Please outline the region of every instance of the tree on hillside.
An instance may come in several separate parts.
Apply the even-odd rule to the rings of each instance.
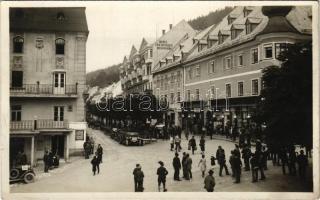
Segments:
[[[269,144],[275,144],[286,145],[299,144],[311,148],[312,146],[312,44],[311,43],[302,43],[290,45],[287,50],[280,54],[278,59],[282,62],[281,67],[275,66],[271,66],[263,70],[263,75],[262,79],[263,83],[263,88],[261,92],[261,100],[258,105],[256,114],[254,120],[259,124],[266,122],[266,127],[265,131],[266,135],[266,139]]]

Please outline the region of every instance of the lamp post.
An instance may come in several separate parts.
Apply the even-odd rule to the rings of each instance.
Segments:
[[[214,110],[218,111],[217,106],[217,92],[219,88],[215,88],[215,95],[216,93],[215,97],[216,95],[215,101],[216,99],[216,109]]]

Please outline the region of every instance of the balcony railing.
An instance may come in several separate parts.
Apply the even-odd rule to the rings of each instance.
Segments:
[[[58,121],[43,119],[40,119],[36,120],[29,120],[15,121],[11,121],[10,124],[10,130],[32,130],[51,129],[64,129],[68,128],[68,122],[66,121]]]
[[[54,87],[54,85],[48,84],[25,84],[21,87],[11,87],[10,90],[10,94],[13,95],[77,95],[77,88],[78,84],[70,85],[64,85],[64,87]]]

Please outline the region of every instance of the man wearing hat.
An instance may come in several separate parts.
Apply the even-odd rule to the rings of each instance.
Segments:
[[[174,180],[177,181],[181,181],[179,175],[180,170],[181,168],[181,164],[180,160],[179,155],[178,153],[175,153],[175,157],[173,159],[174,177]]]
[[[136,192],[143,192],[144,188],[143,187],[143,182],[144,174],[142,170],[141,171],[141,167],[140,164],[136,164],[136,167],[133,172],[134,177],[135,191]]]
[[[213,176],[213,172],[214,174],[213,170],[209,170],[208,174],[209,173],[205,178],[204,181],[204,187],[207,191],[208,192],[212,192],[214,191],[215,183],[215,178]]]
[[[160,193],[161,182],[163,185],[163,192],[166,192],[167,190],[165,186],[166,180],[166,176],[168,173],[168,172],[164,166],[164,163],[161,161],[157,162],[161,165],[160,166],[157,170],[158,180],[158,189]]]

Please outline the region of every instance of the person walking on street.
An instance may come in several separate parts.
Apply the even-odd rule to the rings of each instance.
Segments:
[[[264,170],[268,170],[267,164],[268,158],[268,153],[269,153],[267,148],[264,146],[262,148],[263,162],[263,166]]]
[[[290,148],[289,155],[288,164],[289,170],[289,174],[293,176],[297,175],[296,174],[296,156],[295,147],[292,145]]]
[[[235,179],[236,179],[234,183],[240,183],[241,170],[242,164],[240,156],[238,156],[235,152],[234,154],[234,159],[233,163]]]
[[[213,176],[213,170],[209,170],[208,175],[205,177],[204,182],[204,187],[207,191],[208,192],[212,192],[214,191],[215,183],[215,178]]]
[[[218,150],[216,152],[216,156],[218,163],[220,167],[219,174],[219,176],[222,176],[222,172],[224,168],[225,169],[226,175],[229,175],[228,169],[226,165],[225,151],[224,150],[221,146],[218,146]]]
[[[251,150],[248,145],[245,145],[244,149],[243,147],[241,154],[242,152],[242,157],[244,160],[245,167],[245,171],[250,171],[250,158],[252,154]]]
[[[192,151],[193,156],[194,154],[195,149],[196,151],[196,141],[193,135],[192,137],[189,141],[189,145]]]
[[[175,137],[175,147],[176,145],[175,150],[176,152],[180,152],[180,141],[181,141],[178,135]]]
[[[281,161],[283,175],[287,174],[286,173],[286,168],[288,165],[288,157],[287,152],[285,147],[282,147],[280,150],[279,156]]]
[[[97,151],[97,159],[98,157],[99,164],[102,163],[103,148],[102,147],[99,143],[98,145],[96,153]]]
[[[143,192],[144,189],[143,184],[144,174],[142,170],[141,171],[141,167],[140,164],[136,164],[136,168],[133,170],[134,180],[135,192]]]
[[[178,158],[179,154],[177,153],[175,153],[175,156],[173,160],[174,176],[174,180],[177,181],[181,181],[179,175],[180,170],[181,168],[181,164],[179,156]]]
[[[235,163],[235,157],[234,150],[231,150],[231,154],[229,158],[229,163],[231,167],[232,177],[235,177],[235,168],[234,165],[235,167],[234,161]]]
[[[261,150],[256,150],[255,154],[256,154],[257,161],[258,165],[258,168],[260,172],[260,176],[261,176],[260,180],[262,180],[266,179],[265,175],[264,174],[264,160],[263,155]]]
[[[44,168],[44,172],[47,173],[49,168],[49,154],[48,150],[46,150],[44,156],[43,155]]]
[[[300,150],[300,154],[297,157],[298,170],[299,176],[301,180],[305,180],[306,178],[306,169],[308,165],[308,159],[306,155],[305,155],[303,150]]]
[[[157,162],[161,165],[160,166],[157,170],[158,180],[158,190],[160,193],[161,183],[163,184],[163,192],[166,192],[167,191],[166,187],[165,183],[166,185],[166,177],[168,173],[168,172],[164,166],[164,163],[161,161]]]
[[[174,147],[174,139],[172,135],[170,135],[170,151],[173,151]]]
[[[203,154],[201,159],[200,160],[198,164],[198,168],[199,166],[202,173],[202,178],[204,178],[206,170],[206,162],[205,155]]]
[[[251,167],[252,177],[252,182],[257,182],[258,180],[258,170],[259,168],[257,158],[255,154],[253,154],[250,160]]]
[[[199,147],[200,145],[201,153],[204,154],[205,152],[205,141],[204,136],[201,136],[200,142]]]
[[[183,177],[183,178],[187,180],[188,179],[187,170],[187,162],[186,164],[187,155],[184,151],[183,154],[183,155],[181,163],[182,163]]]
[[[95,175],[97,170],[98,162],[99,162],[97,156],[94,156],[92,160],[91,159],[92,169],[93,175]],[[99,174],[99,171],[98,172]]]
[[[192,178],[192,170],[191,172],[192,168],[192,160],[189,154],[187,154],[186,163],[187,175],[188,179],[186,180],[191,180]]]

